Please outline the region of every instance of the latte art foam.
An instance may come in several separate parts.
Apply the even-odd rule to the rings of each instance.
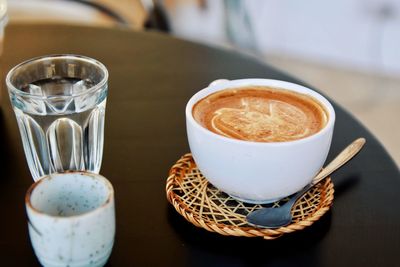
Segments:
[[[262,142],[278,142],[295,140],[304,138],[317,132],[325,126],[327,119],[326,113],[318,101],[308,96],[286,90],[258,86],[233,89],[227,89],[210,95],[196,103],[193,109],[193,115],[196,121],[209,130],[220,135],[235,139]]]

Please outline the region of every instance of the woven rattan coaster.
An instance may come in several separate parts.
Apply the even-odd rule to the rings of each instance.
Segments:
[[[186,154],[173,165],[170,171],[166,186],[167,199],[184,218],[196,226],[203,228],[209,231],[225,235],[252,237],[262,237],[265,239],[275,239],[285,234],[304,229],[306,227],[311,225],[327,212],[331,207],[333,200],[334,188],[330,178],[324,180],[315,186],[301,198],[297,202],[292,210],[293,216],[293,223],[287,226],[274,229],[267,229],[254,227],[248,224],[245,217],[250,212],[266,206],[262,205],[249,204],[238,201],[211,185],[199,171],[190,153]],[[288,200],[282,200],[268,205],[276,207],[286,202]]]

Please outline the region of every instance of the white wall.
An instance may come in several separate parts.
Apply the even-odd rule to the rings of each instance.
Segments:
[[[248,15],[253,34],[253,41],[258,49],[265,53],[280,53],[313,61],[370,71],[394,75],[400,75],[400,0],[336,0],[332,1],[310,0],[242,0],[240,3]],[[198,10],[191,0],[186,4],[182,4],[170,13],[174,32],[178,35],[199,41],[213,43],[222,43],[227,40],[224,1],[220,0],[209,0],[207,10]],[[238,21],[244,19],[240,15],[236,17]],[[242,32],[241,35],[248,38],[248,34]]]
[[[246,7],[251,18],[255,33],[255,37],[260,50],[267,52],[284,53],[326,63],[335,64],[392,74],[400,74],[400,1],[390,0],[343,0],[327,1],[309,0],[305,1],[289,0],[268,0],[262,2],[262,9],[258,0],[246,0]]]

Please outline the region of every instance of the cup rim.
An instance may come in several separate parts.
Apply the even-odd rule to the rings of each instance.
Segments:
[[[35,182],[30,186],[25,195],[25,203],[26,207],[37,215],[49,218],[55,218],[61,220],[67,220],[75,218],[80,218],[92,215],[97,213],[104,208],[108,206],[113,202],[114,196],[114,190],[112,185],[110,181],[102,175],[90,172],[84,171],[69,171],[61,173],[54,173],[46,175],[41,177]],[[91,210],[80,214],[68,216],[51,215],[39,210],[32,205],[31,200],[32,194],[35,189],[44,181],[51,179],[53,175],[59,176],[62,175],[67,175],[79,174],[83,176],[90,176],[93,178],[101,180],[105,185],[108,189],[108,193],[107,197],[102,204],[95,208]]]
[[[199,131],[213,138],[215,138],[228,143],[237,144],[257,146],[282,146],[299,144],[311,141],[328,132],[334,125],[336,116],[332,104],[321,94],[309,88],[299,84],[275,79],[251,78],[244,79],[224,80],[215,84],[212,83],[206,87],[200,90],[191,97],[187,103],[185,110],[186,120]],[[269,86],[297,92],[311,96],[317,99],[325,108],[328,114],[328,120],[325,126],[317,132],[309,136],[300,139],[278,142],[259,142],[246,140],[242,140],[231,138],[217,134],[207,129],[201,125],[194,119],[192,111],[194,104],[212,93],[226,89],[234,88],[238,88],[251,85],[260,86]],[[299,89],[299,91],[294,89],[293,88]]]
[[[26,60],[18,64],[8,71],[6,78],[6,84],[9,92],[13,92],[21,96],[26,96],[30,98],[41,100],[52,99],[67,99],[77,97],[91,93],[96,91],[100,89],[105,86],[108,80],[109,74],[107,69],[105,65],[99,61],[95,59],[86,56],[74,54],[50,54],[36,57]],[[48,59],[54,59],[57,58],[69,58],[86,61],[87,62],[98,66],[104,74],[104,76],[98,83],[86,90],[75,94],[67,95],[53,95],[45,96],[35,95],[22,91],[12,84],[11,79],[14,73],[17,69],[26,65],[31,64],[37,62],[44,61]]]

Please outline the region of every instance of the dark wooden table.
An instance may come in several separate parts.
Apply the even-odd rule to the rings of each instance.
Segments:
[[[321,220],[305,230],[270,241],[254,238],[226,237],[197,228],[184,220],[168,203],[165,196],[165,182],[170,166],[183,154],[189,151],[186,139],[184,108],[189,97],[215,79],[220,78],[232,79],[254,77],[280,79],[298,83],[302,82],[254,59],[237,53],[213,48],[179,40],[162,34],[137,32],[125,30],[55,25],[11,25],[7,28],[3,65],[3,74],[16,64],[26,59],[45,54],[60,53],[73,53],[86,55],[100,60],[108,67],[110,74],[106,121],[104,155],[101,173],[113,183],[116,193],[117,233],[115,245],[108,266],[357,266],[399,266],[400,240],[400,177],[399,170],[377,139],[353,117],[341,107],[334,105],[337,113],[337,121],[329,160],[355,138],[362,136],[367,139],[367,144],[359,155],[350,163],[333,175],[336,193],[333,207]],[[34,266],[38,265],[29,241],[24,206],[24,194],[33,181],[28,170],[15,120],[3,81],[0,124],[1,151],[0,200],[1,206],[0,229],[0,266]]]

